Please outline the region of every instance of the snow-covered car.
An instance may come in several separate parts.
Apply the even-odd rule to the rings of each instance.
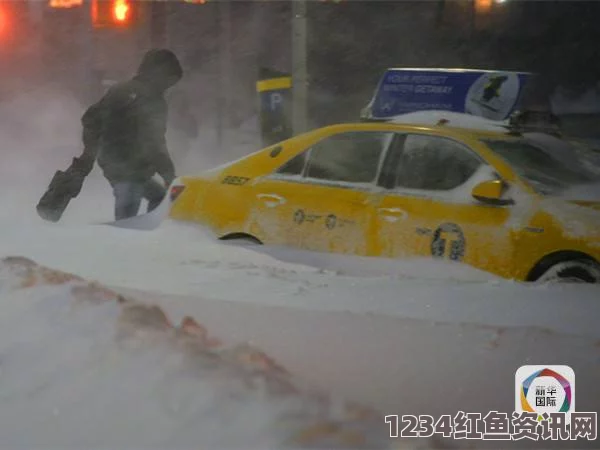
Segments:
[[[527,137],[501,127],[485,130],[475,126],[455,126],[443,121],[438,125],[368,122],[333,125],[302,134],[200,175],[180,178],[185,188],[169,211],[173,219],[195,222],[207,227],[220,239],[243,238],[266,244],[286,245],[310,250],[380,257],[432,257],[461,262],[506,278],[527,281],[561,278],[589,282],[600,282],[600,177],[574,157],[567,166],[563,159],[532,143]]]

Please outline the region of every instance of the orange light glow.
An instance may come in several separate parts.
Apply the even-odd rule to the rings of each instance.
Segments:
[[[52,8],[67,8],[78,7],[83,5],[83,0],[49,0],[49,6]]]
[[[492,6],[492,0],[476,0],[475,3],[475,7],[477,12],[485,13],[489,11],[491,11],[490,10]]]
[[[127,0],[115,0],[113,8],[114,18],[115,16],[116,21],[120,22],[124,22],[128,20],[130,10],[130,6]]]
[[[137,14],[135,4],[130,0],[91,0],[91,17],[94,28],[127,28],[135,22]]]
[[[0,33],[3,33],[7,27],[7,20],[6,15],[2,9],[0,9]]]

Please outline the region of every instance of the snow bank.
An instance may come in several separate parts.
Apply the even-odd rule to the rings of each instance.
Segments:
[[[247,345],[226,346],[207,334],[207,329],[188,316],[176,327],[160,308],[131,300],[73,275],[44,268],[27,259],[11,257],[0,261],[0,366],[3,374],[0,389],[0,434],[3,446],[11,449],[26,448],[245,448],[388,448],[383,418],[369,409],[300,387],[301,383],[261,351]]]
[[[501,285],[492,285],[487,289],[478,284],[473,285],[479,295],[462,296],[474,292],[452,283],[439,283],[423,280],[417,285],[408,280],[395,284],[371,283],[370,288],[347,279],[345,289],[322,289],[319,296],[307,285],[305,293],[289,297],[289,305],[266,306],[253,301],[243,304],[238,301],[213,301],[198,297],[137,293],[143,298],[159,305],[173,317],[184,317],[187,313],[202,318],[225,341],[248,341],[261,348],[296,375],[325,390],[375,408],[385,414],[428,414],[436,417],[461,411],[485,414],[492,410],[510,413],[514,410],[514,375],[519,366],[529,364],[566,364],[573,368],[576,374],[577,392],[576,408],[581,411],[600,411],[600,391],[596,388],[600,375],[600,331],[597,326],[599,308],[597,287],[582,291],[539,287],[528,290],[515,284],[513,290]],[[597,442],[493,442],[449,440],[442,442],[450,446],[473,448],[598,448]],[[372,309],[387,310],[391,314],[356,314],[360,308],[370,304]],[[343,302],[353,313],[341,310]],[[428,442],[419,442],[423,448],[429,448]]]
[[[458,302],[450,294],[446,311],[440,311],[443,298],[427,306],[410,301],[408,292],[396,291],[398,302],[445,314],[446,320],[435,320],[435,314],[414,319],[407,307],[405,317],[388,317],[285,308],[143,293],[118,293],[69,274],[40,267],[30,260],[12,257],[0,261],[0,369],[0,434],[4,446],[11,449],[62,448],[203,448],[218,449],[315,448],[498,448],[498,442],[471,442],[430,439],[388,441],[384,414],[448,414],[513,410],[514,371],[522,364],[558,363],[573,366],[577,377],[578,411],[598,411],[600,396],[595,384],[600,377],[600,345],[598,338],[546,329],[536,326],[486,326],[459,316],[469,308],[451,314]],[[550,300],[545,307],[558,320],[576,325],[580,314],[597,317],[591,304],[570,299],[563,310]],[[593,448],[593,441],[562,442],[501,443],[503,448]],[[506,298],[504,306],[495,298],[496,310],[518,315],[533,307],[541,315],[545,310],[516,298]],[[490,301],[481,299],[482,305],[470,304],[478,313],[489,312]],[[218,339],[192,317],[202,318],[219,335]]]
[[[156,293],[318,311],[339,311],[431,320],[460,321],[480,324],[538,326],[563,332],[599,335],[597,320],[600,305],[597,286],[562,285],[556,286],[519,283],[501,279],[463,264],[446,261],[433,261],[429,258],[400,260],[337,255],[272,246],[240,245],[233,242],[225,243],[218,241],[196,226],[166,221],[157,231],[145,232],[100,226],[55,225],[31,226],[0,225],[0,246],[3,255],[20,254],[44,264],[116,287],[148,291]]]

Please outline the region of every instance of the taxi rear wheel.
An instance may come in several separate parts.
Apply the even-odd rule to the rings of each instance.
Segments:
[[[565,282],[574,283],[600,283],[600,265],[593,261],[581,259],[580,260],[564,261],[553,265],[537,279],[538,282],[545,283]]]
[[[249,234],[243,233],[232,233],[218,238],[223,241],[230,241],[235,244],[240,245],[238,244],[255,245],[262,245],[263,243],[256,237]]]

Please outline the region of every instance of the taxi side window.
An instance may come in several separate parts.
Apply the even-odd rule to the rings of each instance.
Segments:
[[[381,157],[392,133],[387,132],[365,131],[363,132],[351,132],[335,135],[318,142],[311,149],[306,173],[306,177],[323,180],[356,183],[369,183],[375,181],[379,167]]]
[[[465,183],[483,163],[481,158],[464,145],[450,139],[440,137],[414,134],[408,134],[406,138],[397,166],[395,187],[402,188],[430,190],[451,190]]]
[[[297,155],[288,161],[279,168],[276,173],[280,174],[291,175],[301,175],[303,171],[306,159],[306,152]]]

